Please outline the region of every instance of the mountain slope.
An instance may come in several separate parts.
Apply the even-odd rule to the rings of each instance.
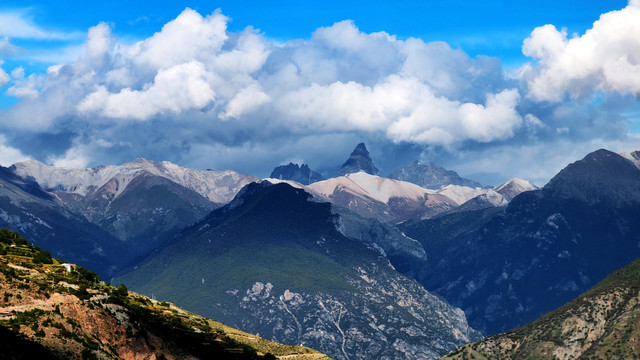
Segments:
[[[213,212],[208,218],[186,231],[131,271],[117,278],[138,291],[173,301],[193,311],[218,318],[229,324],[280,342],[310,346],[339,359],[401,358],[426,359],[439,357],[455,346],[479,337],[478,333],[467,326],[464,314],[426,291],[416,283],[398,274],[378,251],[341,234],[338,230],[340,219],[332,213],[330,204],[317,202],[307,193],[283,183],[274,185],[264,182],[251,184],[244,188],[230,204]]]
[[[630,359],[640,357],[640,293],[640,260],[636,260],[620,270],[616,271],[571,302],[523,327],[506,333],[493,336],[479,342],[464,346],[448,354],[444,359],[518,359],[541,358],[575,359],[580,358],[602,358]]]
[[[144,255],[183,228],[199,220],[215,208],[221,206],[215,202],[228,202],[243,185],[256,179],[230,171],[221,172],[207,171],[197,171],[166,162],[155,162],[142,159],[119,166],[102,166],[91,169],[75,169],[51,167],[33,160],[15,164],[11,168],[13,172],[25,179],[33,179],[45,188],[60,204],[90,221],[126,243],[126,249],[130,259]]]
[[[350,155],[350,156],[341,167],[337,172],[337,176],[343,176],[352,173],[356,173],[362,171],[369,174],[373,175],[377,175],[379,171],[375,166],[366,147],[364,143],[359,143]]]
[[[228,327],[220,323],[187,312],[169,303],[161,303],[128,291],[123,285],[117,288],[98,281],[97,275],[78,267],[68,271],[55,259],[48,258],[45,252],[30,245],[16,233],[2,229],[0,233],[0,292],[5,295],[0,305],[0,349],[4,350],[0,355],[2,359],[10,358],[47,359],[51,358],[72,359],[133,359],[176,358],[185,359],[204,358],[227,359],[275,359],[275,355],[286,358],[306,360],[329,358],[308,348],[281,345]],[[11,339],[12,344],[4,343]]]
[[[14,228],[31,238],[33,242],[42,247],[50,248],[56,257],[65,257],[85,266],[90,266],[102,274],[111,274],[115,268],[124,265],[127,260],[127,256],[121,256],[119,246],[121,242],[99,227],[89,222],[84,218],[60,205],[51,195],[42,190],[38,184],[31,180],[20,178],[7,168],[0,167],[0,227]]]
[[[413,183],[428,189],[439,189],[444,186],[449,185],[455,185],[464,186],[472,188],[480,188],[483,186],[475,181],[460,177],[455,171],[447,170],[432,163],[433,162],[422,163],[415,161],[407,165],[398,169],[389,175],[389,178]]]
[[[516,196],[503,211],[499,211],[478,223],[466,225],[462,222],[456,236],[443,236],[435,252],[430,248],[432,232],[426,231],[438,222],[446,222],[449,216],[424,221],[425,227],[413,225],[413,230],[400,228],[409,236],[420,241],[428,254],[437,254],[438,258],[421,271],[420,281],[427,289],[443,296],[454,305],[464,309],[472,326],[488,334],[502,332],[527,323],[573,299],[612,271],[626,264],[639,255],[640,226],[640,170],[630,162],[616,154],[605,150],[599,150],[566,167],[541,190],[529,191]],[[452,216],[468,216],[461,213]]]

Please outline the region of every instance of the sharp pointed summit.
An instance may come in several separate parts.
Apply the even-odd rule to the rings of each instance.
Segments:
[[[338,171],[337,174],[339,176],[343,176],[350,173],[354,173],[362,171],[372,175],[377,175],[379,172],[377,168],[376,168],[364,143],[359,143],[353,151],[350,156],[347,160]]]

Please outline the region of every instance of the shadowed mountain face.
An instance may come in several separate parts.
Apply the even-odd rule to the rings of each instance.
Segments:
[[[599,150],[566,167],[542,189],[523,193],[514,198],[504,211],[480,210],[476,212],[453,214],[434,219],[407,224],[402,229],[409,236],[420,241],[432,260],[419,279],[426,288],[442,295],[453,304],[464,309],[472,325],[488,334],[504,331],[520,326],[573,299],[612,271],[628,263],[640,254],[640,170],[629,161],[614,153],[604,150]],[[455,231],[443,231],[445,227]]]
[[[398,274],[378,250],[346,237],[340,231],[340,218],[331,211],[331,204],[313,201],[308,193],[285,184],[271,184],[265,182],[251,184],[244,188],[230,204],[214,211],[204,220],[181,234],[134,269],[115,279],[141,292],[175,302],[188,309],[219,319],[228,324],[281,342],[305,345],[327,353],[337,359],[368,359],[380,357],[416,359],[432,359],[443,355],[458,344],[477,338],[479,334],[467,326],[464,314],[426,291],[415,282]]]
[[[410,164],[400,168],[389,175],[389,178],[413,183],[425,188],[432,189],[439,189],[444,186],[449,185],[455,185],[466,186],[474,188],[483,186],[478,182],[460,177],[455,171],[447,170],[438,166],[431,162],[421,163],[415,161]]]
[[[81,265],[91,267],[104,275],[111,274],[114,269],[125,264],[128,256],[119,254],[121,242],[99,227],[73,212],[60,205],[51,195],[42,190],[36,182],[18,177],[7,168],[0,167],[0,227],[12,228],[31,238],[36,245],[51,249],[52,254],[56,257],[69,259]]]
[[[65,255],[70,261],[81,262],[84,257],[90,258],[94,253],[104,257],[106,262],[112,261],[109,272],[105,272],[105,265],[90,266],[102,274],[111,276],[114,270],[147,254],[179,231],[201,219],[214,209],[220,206],[218,202],[228,202],[246,184],[256,179],[230,171],[200,171],[186,168],[167,162],[155,162],[141,159],[118,166],[102,166],[90,169],[56,168],[33,160],[15,164],[10,168],[13,178],[25,188],[55,204],[67,218],[79,219],[84,227],[88,221],[95,232],[96,241],[90,233],[86,241],[98,242],[93,248],[85,250],[83,256]],[[38,242],[42,236],[55,236],[43,230],[36,233],[24,233]],[[77,227],[72,221],[60,221],[72,229]],[[41,217],[40,210],[33,209],[30,214]],[[16,212],[5,207],[9,218]],[[56,251],[63,251],[64,247],[50,246]],[[29,225],[38,227],[42,224],[37,223]],[[109,255],[110,248],[116,255]],[[73,242],[67,238],[64,243]],[[14,224],[13,228],[23,229]],[[100,240],[106,235],[108,239]]]
[[[637,320],[640,316],[640,303],[637,298],[640,287],[640,261],[636,260],[627,266],[614,272],[602,281],[573,301],[521,328],[491,337],[481,341],[461,347],[450,353],[445,359],[526,359],[561,358],[576,359],[580,358],[615,359],[635,359],[640,357],[640,325]]]
[[[288,165],[284,165],[276,167],[271,173],[270,178],[295,181],[299,183],[304,185],[308,185],[315,182],[320,181],[324,179],[320,174],[310,169],[307,164],[303,164],[300,166],[296,164],[290,163]]]
[[[379,171],[375,166],[366,147],[364,143],[359,143],[353,151],[350,156],[338,171],[336,176],[343,176],[347,174],[354,173],[361,171],[365,172],[372,175],[377,175]]]

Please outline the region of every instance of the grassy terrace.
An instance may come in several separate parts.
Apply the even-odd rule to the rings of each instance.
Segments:
[[[158,359],[167,359],[187,357],[225,359],[329,359],[324,355],[304,347],[279,344],[229,327],[223,324],[183,310],[170,303],[152,300],[142,295],[131,292],[123,285],[116,287],[101,281],[95,273],[77,266],[70,272],[63,266],[64,260],[52,258],[48,252],[30,244],[17,233],[6,229],[0,229],[0,315],[0,325],[23,340],[39,343],[51,351],[54,357],[74,359],[121,358],[133,349],[141,348],[150,355],[155,354]]]

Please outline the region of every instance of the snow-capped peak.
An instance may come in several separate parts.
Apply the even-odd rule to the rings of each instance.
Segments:
[[[411,183],[402,181],[385,178],[361,171],[356,173],[352,173],[342,176],[314,183],[308,186],[313,190],[327,197],[334,193],[335,189],[339,186],[348,189],[352,192],[369,197],[381,202],[388,203],[390,198],[395,197],[413,199],[417,200],[424,197],[428,194],[434,194],[435,192]]]
[[[503,184],[498,186],[493,189],[499,193],[509,201],[510,201],[516,196],[523,192],[537,189],[538,188],[529,181],[517,178],[512,178]]]
[[[132,180],[143,172],[163,177],[197,192],[211,201],[218,203],[227,203],[245,185],[258,179],[240,174],[231,170],[219,171],[195,170],[177,165],[166,161],[157,162],[139,158],[134,161],[117,166],[115,165],[99,166],[95,168],[86,168],[75,169],[50,166],[34,160],[16,163],[11,167],[18,176],[34,178],[44,189],[57,190],[86,196],[87,194],[100,188],[109,181],[116,180],[117,186],[115,193],[116,198],[123,191]]]
[[[472,187],[456,185],[447,185],[437,191],[437,193],[446,196],[454,201],[456,204],[460,205],[478,196],[483,195],[487,195],[487,198],[491,200],[492,203],[497,204],[501,203],[502,196],[492,189],[488,189],[479,187],[472,188]]]

